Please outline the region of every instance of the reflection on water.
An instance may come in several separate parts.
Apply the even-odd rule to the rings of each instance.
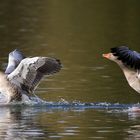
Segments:
[[[19,108],[20,107],[8,108],[4,107],[0,109],[0,139],[8,139],[6,140],[15,139],[27,139],[32,137],[34,140],[34,136],[37,139],[43,135],[44,135],[43,131],[39,128],[37,128],[33,121],[35,118],[35,112],[31,109],[27,110],[29,109]]]
[[[101,139],[114,140],[123,139],[127,140],[134,139],[139,139],[139,115],[140,114],[127,109],[132,105],[138,103],[140,96],[133,91],[128,85],[119,68],[115,64],[105,60],[101,57],[102,53],[109,51],[109,48],[121,45],[127,45],[136,50],[140,51],[139,47],[140,41],[139,37],[140,35],[140,20],[139,16],[140,10],[139,6],[140,2],[136,0],[129,0],[125,1],[119,0],[115,1],[109,0],[60,0],[43,0],[39,1],[35,0],[15,0],[11,2],[11,0],[2,0],[0,6],[0,62],[1,70],[4,69],[7,62],[7,54],[12,50],[17,48],[24,52],[26,56],[51,56],[59,58],[62,62],[64,66],[61,72],[54,76],[50,77],[45,77],[43,81],[36,92],[37,95],[45,100],[58,103],[61,98],[69,102],[75,102],[79,101],[85,103],[94,103],[94,107],[88,106],[79,109],[75,108],[53,108],[48,109],[40,107],[4,107],[0,108],[0,135],[1,139],[30,139],[77,139],[83,140],[88,139]],[[95,102],[107,102],[110,104],[95,104]],[[115,108],[113,107],[114,103],[118,103]],[[123,109],[119,109],[120,105],[123,105]]]
[[[56,107],[38,106],[34,107],[26,106],[15,106],[17,105],[9,107],[1,107],[0,112],[0,139],[8,139],[6,140],[15,139],[38,139],[58,139],[62,138],[67,139],[111,139],[116,136],[118,140],[119,139],[136,139],[140,138],[139,133],[140,126],[138,125],[140,114],[135,112],[125,111],[117,109],[114,113],[109,110],[104,108],[100,109],[88,109],[80,107],[65,107],[61,105]],[[111,110],[114,111],[114,109]],[[87,118],[88,115],[88,120]]]

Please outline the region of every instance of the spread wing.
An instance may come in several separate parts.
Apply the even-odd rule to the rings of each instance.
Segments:
[[[137,52],[129,49],[129,48],[125,46],[120,46],[122,47],[111,48],[111,53],[112,51],[113,55],[117,56],[119,60],[120,60],[125,64],[131,67],[131,68],[140,69],[140,53]]]
[[[41,79],[42,79],[44,75],[47,75],[52,74],[57,72],[61,69],[61,65],[60,61],[54,58],[44,57],[34,57],[32,58],[27,58],[23,59],[16,69],[10,74],[9,74],[7,78],[8,78],[10,82],[15,84],[15,85],[28,93],[33,92],[39,83]]]

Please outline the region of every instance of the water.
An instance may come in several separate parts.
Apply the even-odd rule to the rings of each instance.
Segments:
[[[17,48],[24,52],[26,56],[51,56],[59,58],[63,64],[63,69],[56,75],[49,77],[45,77],[36,91],[37,96],[39,96],[40,100],[33,99],[29,102],[6,105],[0,106],[0,139],[12,140],[40,139],[44,140],[49,139],[61,140],[59,139],[72,140],[98,139],[111,140],[120,139],[127,140],[140,139],[139,131],[140,129],[140,114],[138,110],[140,95],[129,87],[119,67],[114,63],[106,60],[102,58],[102,53],[108,52],[111,47],[126,45],[135,50],[140,51],[139,47],[140,43],[140,30],[139,26],[140,22],[139,13],[140,11],[139,6],[140,2],[136,0],[129,0],[125,1],[119,0],[115,1],[109,0],[104,1],[100,0],[43,0],[39,1],[35,0],[22,0],[6,1],[2,0],[0,6],[0,65],[1,71],[5,68],[7,61],[7,56],[9,52]]]
[[[0,125],[0,138],[3,139],[38,139],[36,140],[43,139],[113,139],[124,139],[122,138],[129,139],[133,138],[139,139],[139,126],[138,122],[139,122],[140,113],[132,110],[133,105],[127,104],[120,104],[98,103],[84,103],[74,102],[70,103],[64,100],[60,100],[62,101],[56,103],[54,102],[38,102],[38,104],[15,104],[7,106],[1,106],[0,113]],[[135,106],[140,107],[137,103]],[[88,115],[88,120],[87,118]]]

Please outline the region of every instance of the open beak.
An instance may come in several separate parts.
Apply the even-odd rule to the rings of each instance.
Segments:
[[[102,54],[103,57],[109,59],[111,57],[111,53],[106,53],[108,54]]]

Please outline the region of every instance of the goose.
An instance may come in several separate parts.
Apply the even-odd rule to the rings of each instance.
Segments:
[[[15,102],[20,101],[22,101],[25,96],[29,97],[34,94],[35,89],[36,89],[39,84],[41,80],[45,75],[49,75],[53,74],[61,70],[62,65],[59,59],[48,57],[25,57],[22,52],[16,49],[16,50],[13,51],[9,53],[8,65],[5,71],[6,72],[0,72],[0,93],[4,95],[6,98],[5,103]]]
[[[130,49],[126,46],[119,46],[121,47],[117,47],[111,48],[111,52],[109,53],[104,54],[102,55],[103,57],[115,62],[116,63],[117,63],[122,70],[128,83],[136,92],[140,93],[140,53],[139,53],[136,51],[134,51]]]

